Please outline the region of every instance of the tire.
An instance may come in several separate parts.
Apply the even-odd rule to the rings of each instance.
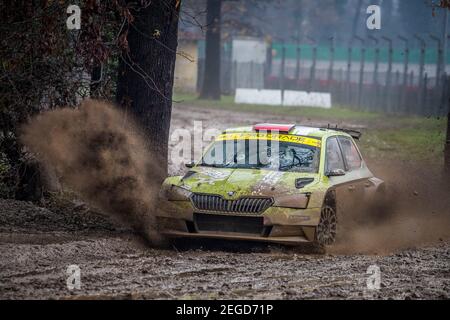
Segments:
[[[316,231],[316,242],[321,246],[330,246],[336,242],[337,228],[338,219],[337,218],[337,212],[335,206],[323,205],[321,212],[321,217],[318,225]]]

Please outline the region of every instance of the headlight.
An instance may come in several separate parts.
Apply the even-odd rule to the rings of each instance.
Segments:
[[[290,195],[275,197],[274,207],[280,207],[298,209],[306,209],[308,206],[309,201],[311,194],[309,193],[301,193],[303,194],[298,194]]]
[[[189,200],[190,197],[192,193],[188,190],[174,185],[172,185],[165,189],[165,190],[162,195],[163,198],[170,201],[184,201]]]

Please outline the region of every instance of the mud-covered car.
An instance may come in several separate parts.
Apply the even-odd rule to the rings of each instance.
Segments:
[[[346,219],[346,212],[353,210],[362,202],[371,202],[384,188],[384,182],[373,176],[363,159],[354,139],[361,135],[357,132],[342,129],[316,128],[294,125],[259,124],[254,126],[228,129],[216,138],[198,163],[188,165],[189,171],[183,176],[170,177],[165,180],[160,191],[161,209],[158,218],[161,233],[169,237],[215,238],[271,242],[283,244],[296,244],[312,242],[322,245],[330,245],[335,242],[339,231],[340,219]]]

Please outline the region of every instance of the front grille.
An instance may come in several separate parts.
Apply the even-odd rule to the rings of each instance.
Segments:
[[[198,231],[227,232],[261,235],[263,234],[264,228],[263,217],[255,217],[233,216],[218,215],[195,213],[194,216],[194,222]]]
[[[202,211],[206,211],[226,213],[253,214],[261,214],[273,204],[273,199],[269,198],[254,198],[248,197],[242,198],[235,200],[226,200],[220,196],[216,195],[192,194],[191,199],[192,203],[195,208]]]

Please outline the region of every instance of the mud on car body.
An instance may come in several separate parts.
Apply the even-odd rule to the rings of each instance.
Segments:
[[[189,171],[183,176],[170,177],[165,180],[160,191],[160,211],[158,215],[159,226],[162,234],[169,237],[215,238],[271,242],[283,244],[297,244],[305,242],[313,242],[322,245],[330,245],[334,243],[339,230],[338,209],[340,218],[345,219],[345,211],[362,201],[370,201],[384,188],[384,182],[374,177],[366,165],[354,140],[359,134],[345,130],[288,125],[260,124],[255,126],[229,129],[217,137],[197,164],[188,165]]]

